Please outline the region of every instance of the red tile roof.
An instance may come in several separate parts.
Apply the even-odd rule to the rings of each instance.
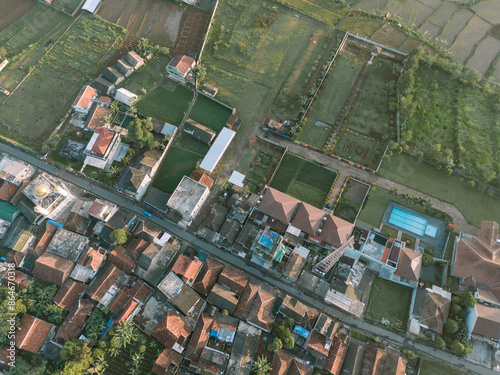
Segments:
[[[269,187],[266,191],[258,208],[259,211],[280,221],[288,224],[291,220],[296,208],[300,201],[297,199],[290,196],[279,191]]]
[[[186,340],[189,335],[192,331],[192,328],[189,327],[180,316],[171,311],[168,311],[163,318],[155,327],[151,332],[151,336],[161,343],[164,347],[168,348],[172,348],[176,343],[181,346],[184,346]]]
[[[315,236],[317,232],[320,227],[322,218],[325,216],[325,212],[313,206],[303,202],[301,202],[298,206],[295,216],[292,222],[292,225],[297,228],[308,234]]]
[[[121,314],[117,317],[116,322],[122,322],[127,320],[130,316],[136,309],[139,304],[137,301],[133,300],[129,301],[125,308],[123,310]]]
[[[127,256],[125,248],[121,246],[117,246],[108,256],[108,260],[117,267],[128,274],[132,274],[131,273],[136,264],[134,260]]]
[[[3,285],[7,287],[14,285],[15,289],[18,290],[22,290],[27,288],[30,283],[29,278],[28,280],[28,275],[20,271],[16,270],[14,270],[14,276],[13,280],[11,274],[5,273],[5,274],[1,280],[2,284]]]
[[[196,170],[191,173],[190,178],[196,181],[205,186],[210,190],[214,183],[214,180],[206,174]]]
[[[3,184],[1,184],[0,189],[0,200],[9,201],[14,195],[18,188],[18,186],[8,181],[3,181]]]
[[[332,215],[327,215],[326,220],[322,228],[319,238],[324,241],[336,247],[340,247],[342,243],[346,241],[350,235],[354,227],[354,224],[348,222],[336,216]]]
[[[192,286],[193,289],[197,291],[204,296],[207,296],[210,292],[215,284],[216,281],[225,266],[214,259],[212,257],[208,257],[196,279]]]
[[[270,365],[271,369],[270,375],[309,375],[312,373],[313,369],[298,361],[294,357],[283,350],[279,350],[273,354],[272,360]]]
[[[135,260],[137,261],[149,245],[149,242],[141,238],[134,238],[130,243],[128,247],[127,248],[126,253],[130,258]]]
[[[11,263],[15,264],[16,267],[20,267],[19,266],[24,259],[26,255],[26,253],[19,252],[14,250],[11,250],[7,253],[6,258],[6,263]]]
[[[26,313],[21,320],[20,325],[20,330],[16,331],[15,344],[16,347],[36,354],[39,352],[47,336],[54,325],[34,317]]]
[[[451,304],[451,300],[436,293],[426,291],[422,315],[421,323],[425,325],[431,330],[435,331],[442,334],[444,325],[448,317]]]
[[[95,200],[89,210],[89,215],[93,216],[99,219],[102,211],[105,207],[106,206],[96,201]]]
[[[91,299],[100,302],[101,300],[109,289],[118,279],[123,273],[120,269],[116,267],[112,264],[108,263],[106,269],[103,273],[99,278],[100,279],[95,280],[90,289],[87,293]]]
[[[86,320],[88,316],[91,312],[94,306],[89,300],[79,299],[74,305],[65,319],[59,328],[56,334],[55,339],[64,343],[68,341],[74,340],[80,337],[86,324]]]
[[[324,366],[324,370],[328,371],[333,375],[340,375],[345,358],[347,354],[348,346],[345,342],[336,337],[333,341],[330,349]]]
[[[261,286],[252,283],[248,283],[240,297],[234,312],[234,316],[240,319],[248,321],[266,331],[270,331],[273,323],[274,319],[271,315],[272,308],[275,300],[275,297]]]
[[[401,277],[414,281],[418,281],[420,276],[420,272],[422,264],[422,254],[419,253],[405,247],[403,247],[400,253],[398,266],[395,272],[395,274]]]
[[[186,355],[187,358],[193,361],[199,361],[202,352],[210,336],[211,328],[214,318],[209,315],[203,312],[199,319],[196,327],[193,333]]]
[[[489,306],[479,303],[477,303],[475,307],[477,312],[478,317],[473,329],[472,332],[479,335],[496,339],[500,339],[500,316],[499,309],[496,307]]]
[[[34,251],[35,252],[37,257],[44,253],[49,245],[56,232],[58,228],[54,225],[49,223],[47,223],[44,229],[44,232],[40,234],[37,238],[37,241],[35,246]]]
[[[73,105],[84,109],[88,109],[91,104],[93,98],[97,95],[97,91],[93,88],[89,86],[84,86],[81,90],[74,102]]]
[[[157,359],[152,368],[152,372],[157,375],[167,375],[172,373],[169,372],[169,368],[172,364],[176,366],[180,366],[181,362],[182,362],[183,356],[170,348],[165,348]]]
[[[104,257],[104,254],[101,254],[98,250],[89,247],[81,254],[78,260],[77,264],[92,270],[97,271]]]
[[[193,281],[197,275],[200,269],[203,264],[199,259],[190,259],[181,254],[173,266],[172,271],[180,276],[184,282]]]
[[[71,261],[54,254],[46,252],[37,259],[35,263],[33,275],[41,280],[61,286],[68,277],[75,264],[75,263]]]
[[[94,103],[93,107],[89,113],[86,120],[86,127],[89,129],[95,129],[102,126],[106,125],[106,117],[111,115],[111,111],[110,109]]]
[[[183,75],[187,73],[188,71],[193,65],[195,61],[194,59],[188,56],[184,55],[178,55],[173,58],[173,59],[169,64],[170,66],[175,67],[180,71]]]
[[[67,279],[61,287],[53,298],[53,302],[58,306],[64,309],[69,311],[82,294],[86,287],[84,283],[72,280],[73,279]]]
[[[308,350],[314,354],[326,358],[328,355],[329,351],[326,347],[325,349],[326,340],[325,336],[321,335],[318,331],[313,330],[309,336],[309,340],[307,346],[307,350]]]
[[[91,151],[99,155],[104,155],[115,134],[115,133],[108,128],[102,127],[98,127],[95,131],[98,135],[97,139],[92,147]]]
[[[219,284],[223,284],[230,288],[234,292],[238,294],[238,295],[242,293],[244,289],[248,282],[248,278],[244,272],[237,268],[229,264],[227,264],[224,268],[220,275],[218,280]]]

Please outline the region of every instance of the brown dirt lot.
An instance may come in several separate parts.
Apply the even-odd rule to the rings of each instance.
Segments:
[[[29,10],[37,4],[35,0],[18,0],[14,2],[11,0],[0,0],[0,31],[2,31],[17,20]]]
[[[129,20],[134,13],[134,12],[139,1],[140,0],[130,0],[125,4],[127,4],[123,10],[121,15],[117,22],[118,25],[127,28],[127,27]]]
[[[156,23],[158,17],[160,13],[160,10],[165,3],[163,0],[151,0],[147,13],[143,19],[141,28],[139,31],[139,35],[150,35]]]
[[[153,41],[168,46],[172,46],[173,42],[177,39],[181,24],[181,20],[183,17],[184,9],[174,4],[166,2],[161,9],[158,20],[154,26],[149,37]]]
[[[186,8],[182,18],[180,31],[174,45],[171,49],[171,55],[184,54],[188,54],[188,52],[193,51],[199,52],[211,14],[212,13],[189,6]]]

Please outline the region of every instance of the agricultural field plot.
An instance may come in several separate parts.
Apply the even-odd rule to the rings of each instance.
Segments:
[[[2,31],[21,17],[32,8],[38,4],[35,0],[19,0],[14,3],[10,0],[0,0],[0,31]]]
[[[397,0],[390,0],[384,8],[383,7],[384,12],[389,12],[394,15],[397,15],[401,17],[403,21],[410,25],[414,24],[417,28],[419,26],[434,12],[435,8],[441,4],[441,0],[438,0],[437,6],[433,7],[427,5],[422,2],[415,0],[408,0],[403,3]]]
[[[323,167],[318,164],[311,162],[291,154],[286,154],[279,168],[274,176],[270,186],[278,190],[319,208],[323,208],[325,200],[337,175],[335,171]]]
[[[428,17],[427,22],[431,23],[439,27],[439,28],[443,28],[452,17],[454,13],[459,7],[458,5],[452,2],[445,2],[438,8]]]
[[[477,14],[492,24],[498,24],[500,19],[500,8],[496,0],[481,0],[475,4],[471,7]]]
[[[9,26],[0,32],[0,44],[6,51],[8,59],[19,54],[40,40],[46,35],[61,25],[69,23],[72,18],[48,6],[42,4],[38,4],[32,8],[21,17]]]
[[[228,118],[231,114],[232,110],[201,94],[198,94],[194,105],[190,114],[190,118],[218,132],[225,126]]]
[[[333,154],[374,170],[376,170],[380,162],[386,147],[386,143],[368,136],[360,134],[351,130],[346,129],[341,131],[338,137],[338,140],[333,150]]]
[[[345,18],[337,27],[342,29],[348,31],[353,34],[358,34],[361,36],[369,37],[384,24],[384,21],[377,19],[361,17],[353,17],[351,18]]]
[[[465,375],[468,373],[461,371],[455,367],[447,366],[441,362],[429,359],[424,359],[420,368],[420,375],[440,375],[444,374],[451,375]]]
[[[22,143],[33,150],[37,150],[45,138],[50,134],[57,123],[61,115],[67,111],[84,82],[90,80],[115,51],[111,47],[121,44],[126,34],[124,30],[105,21],[87,14],[81,14],[78,18],[53,47],[51,51],[35,66],[31,73],[17,90],[0,106],[0,127],[2,135],[10,137],[15,141]],[[89,43],[90,38],[94,43]]]
[[[139,0],[130,0],[124,3],[125,6],[119,18],[116,22],[116,24],[122,27],[127,28],[127,26],[129,22],[129,20],[134,12],[139,2]]]
[[[176,126],[180,124],[186,111],[193,96],[193,92],[179,85],[172,81],[168,80],[157,87],[143,98],[137,103],[137,110],[145,115],[150,116],[156,119],[168,122]]]
[[[497,58],[496,61],[493,62],[492,67],[492,72],[490,77],[498,82],[500,82],[500,58]]]
[[[328,0],[280,0],[281,2],[289,5],[293,8],[295,8],[305,13],[323,21],[327,23],[335,24],[337,22],[349,11],[341,6],[336,7],[333,3]]]
[[[187,134],[181,134],[174,143],[160,166],[153,183],[153,187],[157,188],[168,193],[173,193],[178,184],[185,175],[189,176],[196,167],[198,162],[202,160],[209,148],[207,145],[193,138]]]
[[[420,28],[422,31],[427,32],[429,36],[436,37],[441,32],[441,28],[433,24],[428,21],[427,21],[423,23],[423,24]]]
[[[136,71],[120,83],[120,87],[123,87],[130,91],[141,95],[143,87],[148,93],[164,80],[167,75],[166,72],[166,67],[171,60],[171,56],[161,55],[159,56],[155,56],[142,67]]]
[[[362,11],[380,10],[384,8],[390,0],[360,0],[356,3],[355,8],[357,9],[364,10]]]
[[[244,154],[238,167],[238,171],[246,176],[247,185],[252,192],[259,192],[268,183],[276,168],[284,152],[284,148],[279,147],[273,144],[258,138],[253,144],[246,149]]]
[[[420,46],[427,46],[422,42],[414,38],[409,38],[400,46],[399,50],[406,53],[409,53],[414,49]]]
[[[187,12],[190,8],[185,10],[177,5],[169,2],[164,2],[156,22],[148,37],[153,41],[161,44],[172,45],[176,40],[179,34],[181,27],[181,20],[185,12]]]
[[[182,15],[182,19],[180,21],[180,26],[177,38],[170,39],[176,42],[171,48],[171,55],[184,54],[191,52],[199,53],[211,15],[211,13],[202,9],[197,8],[190,6],[188,6]],[[152,38],[152,40],[157,40],[160,36]]]
[[[355,220],[361,207],[367,192],[371,187],[353,179],[349,179],[341,195],[339,200],[335,206],[334,215],[339,217],[349,222],[354,223]]]
[[[485,21],[476,15],[469,21],[466,27],[456,38],[454,43],[451,48],[451,49],[455,54],[453,58],[457,61],[462,63],[468,58],[472,51],[476,43],[485,37],[492,25]]]
[[[362,91],[358,95],[356,102],[350,112],[345,124],[347,128],[351,129],[363,134],[376,138],[381,138],[388,133],[389,129],[394,127],[394,119],[395,113],[390,111],[388,107],[390,100],[396,101],[395,94],[395,83],[397,79],[397,75],[392,73],[392,65],[388,60],[378,58],[374,62],[363,85]]]
[[[489,36],[481,42],[477,47],[472,56],[468,61],[466,65],[467,67],[478,70],[482,75],[485,75],[493,62],[500,52],[500,40],[492,36]]]
[[[331,132],[341,112],[344,105],[348,98],[363,67],[363,63],[348,55],[339,54],[329,72],[327,77],[323,83],[320,94],[312,105],[308,115],[308,120],[304,129],[299,138],[301,142],[305,143],[318,148],[322,148],[326,143]],[[315,125],[315,121],[320,121],[330,126],[330,127]]]
[[[379,29],[372,35],[371,39],[386,46],[388,46],[397,49],[403,44],[408,37],[401,31],[396,27],[390,24],[386,24]]]
[[[52,0],[50,4],[54,7],[60,10],[69,14],[73,14],[77,9],[81,1],[82,0]]]
[[[447,42],[445,46],[447,48],[451,47],[456,37],[466,26],[469,21],[474,15],[470,10],[461,8],[454,13],[452,17],[446,25],[439,36],[439,38],[446,40]]]

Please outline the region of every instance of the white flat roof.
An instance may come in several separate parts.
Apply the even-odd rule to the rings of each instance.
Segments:
[[[200,168],[205,169],[208,173],[212,173],[230,144],[236,133],[228,128],[224,127],[219,134],[200,165]]]
[[[87,0],[82,8],[82,9],[91,13],[94,14],[101,2],[101,0]]]
[[[244,185],[243,180],[244,182],[245,176],[243,174],[235,170],[230,177],[228,181],[233,184],[239,187],[243,187]]]
[[[99,137],[99,133],[94,132],[86,147],[85,151],[90,151],[95,143],[98,137]]]
[[[100,169],[104,169],[106,165],[107,162],[105,160],[96,158],[92,156],[88,155],[85,159],[84,164],[92,166]]]

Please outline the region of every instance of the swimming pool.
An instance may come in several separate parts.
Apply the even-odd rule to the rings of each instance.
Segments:
[[[388,222],[405,230],[420,236],[422,236],[425,234],[427,225],[427,220],[421,217],[397,207],[393,207],[390,217]]]

